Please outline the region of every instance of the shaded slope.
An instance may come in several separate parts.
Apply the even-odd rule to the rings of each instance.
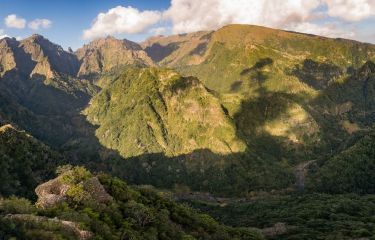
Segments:
[[[349,148],[329,159],[319,162],[319,167],[312,170],[308,187],[312,190],[330,193],[342,193],[355,192],[361,194],[375,194],[375,154],[374,150],[375,138],[374,134],[371,134],[362,138]]]
[[[25,197],[34,198],[35,196],[33,189],[43,181],[53,176],[55,167],[65,161],[63,157],[56,152],[53,151],[48,147],[23,131],[19,131],[10,125],[5,125],[0,127],[0,180],[1,184],[0,189],[0,196],[5,196],[16,195]]]
[[[111,170],[115,175],[123,177],[133,183],[144,183],[151,184],[161,187],[173,187],[176,183],[189,186],[196,190],[209,191],[222,194],[240,194],[257,189],[278,189],[287,187],[293,182],[291,167],[277,159],[266,157],[260,159],[257,149],[252,146],[248,147],[238,136],[236,126],[223,107],[214,92],[207,90],[195,77],[182,77],[174,71],[151,68],[138,68],[128,67],[121,75],[114,79],[97,95],[93,98],[85,112],[89,121],[98,127],[96,135],[101,143],[106,147],[118,151],[126,160],[111,163]]]

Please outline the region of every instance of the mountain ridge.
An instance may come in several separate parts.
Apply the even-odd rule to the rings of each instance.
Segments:
[[[35,35],[21,42],[11,39],[2,40],[4,54],[0,56],[3,69],[10,69],[0,82],[6,91],[0,94],[6,101],[14,103],[0,108],[1,118],[8,122],[14,123],[44,141],[66,152],[74,152],[72,159],[85,159],[85,163],[100,161],[108,167],[107,163],[112,163],[113,153],[120,159],[132,159],[125,163],[115,161],[121,169],[126,167],[135,171],[131,178],[142,183],[150,183],[167,169],[177,178],[170,177],[166,185],[187,184],[197,189],[218,192],[224,185],[227,190],[232,174],[241,176],[232,185],[238,184],[237,195],[258,189],[286,188],[291,186],[293,168],[302,162],[340,152],[346,146],[345,141],[364,134],[371,128],[371,118],[374,113],[373,104],[373,68],[370,62],[375,59],[375,45],[363,44],[347,40],[339,40],[255,26],[239,25],[229,25],[218,30],[153,38],[141,44],[109,37],[95,40],[72,54],[53,44],[40,35]],[[17,53],[14,49],[24,52],[33,65],[23,75],[17,67]],[[74,58],[74,68],[61,68],[52,60],[59,54],[62,62]],[[283,176],[283,180],[275,184],[270,181],[278,176]],[[213,184],[206,179],[216,179],[224,184]],[[193,183],[188,179],[196,176],[202,181]],[[268,181],[253,172],[263,172]],[[253,183],[239,185],[246,180]],[[153,158],[160,158],[160,165]],[[204,174],[209,169],[211,175]],[[170,160],[173,166],[166,164]]]

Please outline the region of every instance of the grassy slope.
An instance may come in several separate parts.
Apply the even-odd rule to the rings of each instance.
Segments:
[[[221,101],[233,118],[243,139],[261,154],[271,152],[271,158],[284,158],[292,163],[307,159],[312,159],[336,149],[342,140],[350,137],[352,133],[371,126],[363,120],[363,107],[360,102],[364,99],[362,89],[365,80],[357,75],[359,69],[369,60],[375,61],[375,49],[374,45],[339,39],[333,39],[248,25],[229,25],[207,35],[206,46],[202,52],[189,49],[196,44],[184,42],[177,35],[154,41],[164,47],[177,42],[177,48],[164,58],[167,59],[177,54],[181,56],[177,62],[159,62],[176,69],[185,75],[197,76],[207,87],[220,93]],[[198,57],[201,61],[192,61]],[[269,145],[268,149],[262,146]],[[337,94],[341,92],[348,94]]]

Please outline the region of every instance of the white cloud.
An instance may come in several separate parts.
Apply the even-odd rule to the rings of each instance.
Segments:
[[[99,14],[94,21],[90,29],[84,30],[83,35],[83,39],[91,39],[108,35],[117,34],[133,34],[140,33],[144,31],[151,26],[160,21],[161,17],[161,13],[157,11],[139,11],[138,9],[131,7],[126,7],[118,6],[115,8],[111,8],[108,12]]]
[[[375,17],[375,0],[323,0],[326,4],[328,8],[328,16],[335,17],[343,19],[347,21],[359,21],[371,17]]]
[[[353,38],[356,34],[352,31],[345,31],[339,28],[337,25],[333,24],[329,24],[319,25],[307,22],[303,22],[303,23],[296,24],[291,26],[288,30],[292,30],[298,32],[312,34],[328,37],[337,38]]]
[[[164,18],[172,20],[173,26],[173,33],[179,33],[190,32],[194,31],[215,29],[228,24],[235,23],[252,24],[272,27],[283,28],[296,23],[307,21],[313,16],[312,11],[319,6],[320,0],[233,0],[172,0],[171,6],[164,14]]]
[[[348,22],[358,22],[375,16],[375,0],[172,0],[169,8],[163,12],[155,11],[141,11],[135,8],[118,6],[109,10],[105,13],[100,13],[93,22],[91,28],[83,31],[83,39],[91,39],[108,35],[120,33],[132,34],[148,32],[157,35],[167,32],[171,32],[175,34],[206,30],[214,30],[229,24],[250,24],[289,30],[331,37],[356,38],[359,31],[348,30]],[[161,22],[163,27],[158,27]],[[169,24],[166,28],[165,22]]]
[[[0,29],[0,39],[2,39],[10,36],[7,35],[7,33],[6,35],[3,29]]]
[[[161,35],[165,33],[166,31],[167,33],[167,28],[163,27],[156,27],[158,28],[154,28],[150,29],[150,30],[149,32],[155,35]]]
[[[5,19],[5,25],[10,28],[14,28],[21,29],[25,28],[26,22],[26,20],[17,16],[18,15],[12,14],[10,15],[8,15]]]
[[[51,27],[52,23],[50,20],[46,19],[36,19],[34,20],[28,24],[28,26],[30,29],[37,30],[41,28],[42,28],[46,29]]]

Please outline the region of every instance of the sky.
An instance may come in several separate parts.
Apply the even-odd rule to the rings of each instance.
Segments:
[[[69,47],[76,49],[94,39],[110,35],[135,41],[140,42],[153,35],[166,35],[184,33],[205,30],[215,30],[225,25],[237,23],[258,25],[275,28],[320,35],[330,37],[341,37],[375,44],[375,0],[0,0],[0,38],[7,36],[23,39],[35,33],[42,35],[67,49]]]

